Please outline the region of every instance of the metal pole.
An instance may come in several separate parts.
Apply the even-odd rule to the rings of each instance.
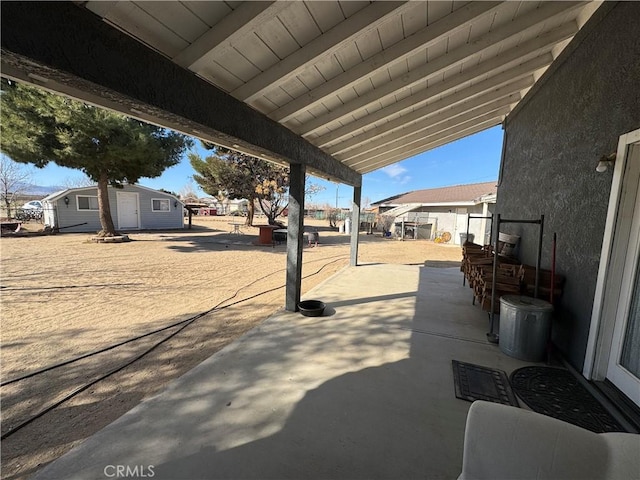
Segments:
[[[536,274],[535,279],[534,298],[538,298],[539,285],[540,277],[541,255],[543,237],[544,219],[544,215],[541,215],[540,219],[539,234],[539,238],[537,254],[536,263]]]
[[[470,214],[467,214],[467,226],[466,230],[467,234],[467,242],[468,240],[468,236],[470,224],[470,220],[471,218]],[[463,284],[461,285],[465,286],[466,280],[466,278],[463,271]],[[460,245],[463,246],[463,245],[464,244]]]
[[[490,313],[490,325],[489,331],[487,334],[487,338],[490,343],[498,344],[498,336],[493,332],[494,328],[494,315],[496,295],[496,284],[498,260],[498,241],[499,235],[498,235],[501,218],[500,214],[493,214],[492,226],[495,228],[494,245],[494,249],[493,270],[492,287]]]
[[[350,242],[350,266],[357,266],[357,262],[359,241],[359,231],[361,208],[361,197],[362,187],[354,187],[353,191],[352,210],[352,229],[350,233],[351,237]]]

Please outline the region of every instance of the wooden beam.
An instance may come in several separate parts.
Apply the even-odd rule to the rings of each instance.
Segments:
[[[518,77],[529,74],[539,69],[546,67],[552,63],[553,57],[549,52],[500,73],[495,73],[511,63],[517,62],[521,58],[531,54],[532,51],[525,44],[510,50],[461,73],[453,76],[442,82],[433,85],[380,110],[376,111],[357,120],[347,124],[313,140],[316,145],[324,147],[336,141],[352,135],[361,129],[404,111],[409,110],[439,95],[447,94],[467,82],[486,74],[490,74],[493,81],[498,85]],[[544,48],[548,48],[555,40],[555,35]],[[539,42],[535,42],[535,48],[538,49]]]
[[[271,113],[270,117],[280,122],[285,122],[300,112],[308,109],[320,103],[327,97],[354,84],[367,76],[373,75],[397,62],[401,61],[419,50],[425,49],[467,26],[474,20],[495,10],[502,2],[472,2],[457,10],[381,52],[328,81],[302,96],[295,99]]]
[[[355,168],[362,163],[386,154],[392,153],[396,150],[409,148],[415,143],[424,141],[425,138],[432,137],[457,128],[466,128],[470,122],[479,123],[486,121],[486,115],[493,115],[497,111],[508,113],[510,109],[509,105],[517,103],[521,97],[519,92],[486,104],[465,110],[453,116],[442,115],[435,124],[429,119],[411,126],[403,136],[387,143],[381,148],[352,155],[347,154],[343,158],[337,157],[346,165]]]
[[[512,37],[522,35],[524,31],[528,30],[545,22],[557,15],[566,13],[568,7],[566,2],[547,2],[536,10],[520,17],[485,34],[474,41],[432,60],[400,77],[384,84],[344,104],[325,114],[311,120],[295,130],[301,134],[309,134],[362,110],[373,104],[387,97],[408,89],[465,62],[471,57],[480,53]],[[574,3],[568,2],[572,8],[576,8]]]
[[[329,177],[353,186],[361,185],[361,175],[287,129],[183,68],[126,34],[104,22],[89,10],[69,2],[25,2],[3,3],[1,19],[1,60],[3,76],[11,75],[15,79],[34,84],[190,135],[247,152],[281,164],[304,164]]]
[[[411,133],[411,125],[423,119],[434,124],[474,108],[531,87],[535,81],[534,76],[530,75],[495,88],[491,78],[413,111],[349,139],[324,150],[333,155],[340,154],[348,156],[355,155],[378,148],[396,139]]]
[[[233,48],[233,44],[243,37],[251,33],[260,24],[272,18],[289,6],[290,2],[262,1],[248,1],[240,4],[235,10],[225,17],[172,59],[178,65],[198,72],[214,57],[223,55],[228,50]]]
[[[376,28],[390,18],[400,15],[411,6],[411,2],[384,1],[386,2],[374,2],[308,43],[265,71],[231,92],[233,96],[247,103],[251,103],[275,85],[288,80],[298,74],[321,56],[331,55],[348,44],[355,42],[358,37]]]
[[[468,128],[453,130],[448,134],[443,134],[442,137],[436,140],[427,140],[421,144],[416,144],[414,148],[407,149],[404,151],[386,156],[361,166],[358,170],[363,175],[417,155],[468,136],[485,130],[500,124],[506,114],[502,114],[481,123],[470,123]]]

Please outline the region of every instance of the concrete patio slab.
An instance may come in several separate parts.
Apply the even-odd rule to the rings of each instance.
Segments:
[[[461,273],[455,268],[444,269],[397,265],[368,265],[344,269],[305,296],[327,302],[326,316],[313,318],[283,310],[170,385],[164,392],[146,401],[41,471],[35,479],[90,479],[115,478],[117,471],[161,479],[311,479],[456,478],[461,468],[465,419],[470,403],[455,398],[451,359],[512,371],[527,364],[506,356],[486,341],[487,315],[471,303],[471,289],[463,286]]]

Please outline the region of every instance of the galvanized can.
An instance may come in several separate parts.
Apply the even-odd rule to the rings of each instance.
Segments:
[[[554,307],[548,302],[530,297],[514,295],[505,295],[500,298],[500,312],[499,345],[502,352],[512,357],[527,361],[537,362],[544,359],[551,326],[551,315]]]

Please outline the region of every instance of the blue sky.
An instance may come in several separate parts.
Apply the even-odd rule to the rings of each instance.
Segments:
[[[406,160],[363,176],[363,186],[362,191],[363,205],[367,200],[374,202],[401,193],[416,190],[462,184],[490,181],[497,179],[501,153],[503,131],[498,126],[421,154]],[[141,185],[156,189],[161,188],[178,193],[190,184],[202,196],[206,196],[192,180],[193,170],[185,156],[181,163],[168,169],[159,178],[139,180]],[[354,190],[350,186],[338,184],[312,177],[312,182],[324,187],[323,191],[313,197],[309,203],[322,205],[327,204],[335,206],[337,196],[338,206],[349,208]],[[33,183],[42,186],[64,186],[73,180],[83,177],[80,171],[59,167],[51,164],[43,169],[34,169]],[[200,148],[198,141],[196,149],[201,156],[206,156],[208,152]]]

